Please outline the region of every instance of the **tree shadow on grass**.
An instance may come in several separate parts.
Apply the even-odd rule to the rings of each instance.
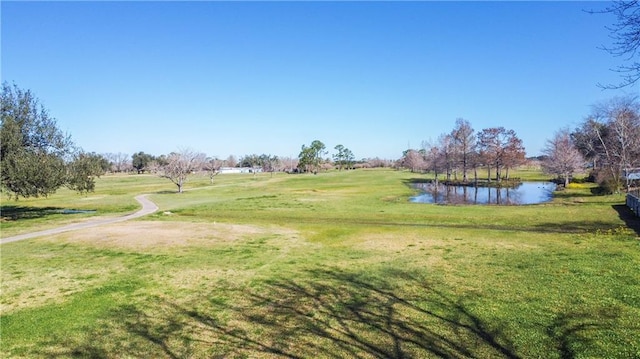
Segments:
[[[67,341],[58,353],[75,356],[108,357],[124,356],[177,358],[190,357],[220,358],[225,357],[340,358],[418,358],[429,357],[452,358],[518,358],[527,356],[519,352],[507,333],[516,334],[498,319],[482,317],[474,311],[474,297],[444,293],[412,273],[400,270],[388,271],[382,276],[371,277],[362,273],[335,269],[317,269],[306,272],[303,279],[290,278],[265,281],[255,286],[214,292],[187,303],[178,303],[167,298],[156,297],[143,304],[121,306],[107,322],[111,327],[92,334],[82,343]],[[547,327],[542,323],[540,333],[552,341],[548,354],[553,357],[574,358],[576,346],[589,346],[589,336],[581,335],[590,330],[597,330],[598,324],[584,314],[570,314],[559,317]]]
[[[33,219],[42,218],[50,215],[59,214],[65,209],[57,207],[31,207],[15,205],[4,205],[0,207],[0,217],[4,220],[18,220]]]
[[[547,327],[546,333],[553,339],[557,351],[560,358],[565,359],[572,359],[579,355],[581,351],[577,348],[589,346],[591,341],[587,335],[591,332],[606,329],[610,329],[610,326],[605,323],[591,319],[589,315],[573,313],[565,313],[556,317],[551,325]]]
[[[178,194],[180,193],[176,190],[161,190],[154,192],[154,194]]]
[[[636,216],[633,212],[628,206],[622,204],[618,204],[611,207],[618,213],[620,219],[624,221],[627,227],[634,231],[636,235],[640,236],[640,217]]]

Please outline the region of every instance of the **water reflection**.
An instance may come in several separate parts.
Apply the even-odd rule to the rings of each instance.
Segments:
[[[426,203],[451,204],[483,204],[516,205],[533,204],[546,202],[552,199],[556,184],[549,182],[524,182],[515,188],[500,188],[457,186],[449,186],[441,184],[427,183],[421,183],[414,185],[422,191],[420,195],[411,198],[411,202]]]

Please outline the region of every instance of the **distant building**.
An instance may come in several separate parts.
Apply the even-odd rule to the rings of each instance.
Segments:
[[[233,174],[252,173],[259,173],[263,172],[263,168],[242,167],[221,167],[219,171],[220,174]]]
[[[635,168],[633,169],[629,169],[623,170],[623,177],[628,180],[640,180],[640,168]]]

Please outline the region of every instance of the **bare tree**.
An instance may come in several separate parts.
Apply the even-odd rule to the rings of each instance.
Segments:
[[[229,155],[227,159],[223,162],[225,162],[225,166],[230,167],[236,167],[238,163],[238,162],[235,156],[231,155]]]
[[[548,140],[543,152],[546,156],[542,163],[542,168],[545,173],[556,175],[563,180],[565,188],[568,185],[572,175],[577,171],[583,168],[585,161],[582,155],[575,145],[568,129],[563,129],[555,133],[552,139]]]
[[[401,161],[402,167],[407,168],[411,170],[411,172],[415,172],[422,171],[424,168],[425,164],[423,156],[420,152],[413,149],[408,149],[410,150],[406,150]]]
[[[640,47],[640,5],[637,0],[631,1],[614,1],[612,5],[608,7],[603,11],[598,11],[600,13],[608,13],[616,16],[616,24],[606,28],[610,31],[610,36],[613,42],[611,46],[604,46],[601,48],[615,57],[619,57],[623,58],[623,64],[617,67],[614,71],[619,72],[622,78],[622,82],[616,85],[598,85],[604,88],[613,89],[617,89],[635,84],[640,78],[640,63],[638,60],[638,50]],[[591,13],[595,13],[596,11],[591,11]]]
[[[439,151],[438,152],[441,157],[439,160],[444,167],[445,172],[447,181],[450,181],[452,173],[456,170],[456,150],[453,136],[449,134],[442,134],[438,139],[437,147]]]
[[[487,166],[487,178],[490,183],[491,179],[491,169],[495,167],[497,175],[499,172],[500,149],[499,134],[505,130],[501,127],[499,128],[490,128],[484,129],[478,133],[478,142],[477,140],[478,152],[482,163]]]
[[[444,157],[442,154],[440,146],[426,142],[423,142],[422,144],[424,156],[424,165],[426,170],[434,172],[435,182],[438,183],[438,176],[444,167]]]
[[[470,167],[471,159],[475,151],[476,140],[474,131],[469,122],[462,118],[458,118],[454,129],[451,134],[453,138],[454,142],[455,153],[458,158],[457,159],[462,168],[463,176],[463,181],[467,182],[467,172]]]
[[[624,170],[640,166],[640,105],[635,97],[624,97],[613,99],[604,103],[594,106],[593,112],[583,127],[592,132],[579,136],[597,140],[597,146],[591,146],[598,150],[597,158],[600,162],[600,169],[605,171],[604,175],[600,170],[599,182],[606,189],[614,192],[619,191],[622,185],[622,174]]]
[[[216,176],[220,173],[220,169],[223,165],[224,163],[225,162],[215,157],[211,158],[206,158],[202,165],[202,167],[207,173],[210,179],[210,183],[214,183],[214,177]]]
[[[370,168],[377,168],[392,167],[393,165],[393,161],[389,160],[381,159],[378,157],[374,157],[376,158],[370,158],[366,160],[366,165]]]
[[[509,177],[509,170],[518,166],[523,165],[526,161],[525,157],[526,153],[521,139],[517,137],[517,136],[514,130],[509,130],[505,133],[502,160],[502,164],[505,169],[505,176],[508,181]]]
[[[182,194],[184,184],[186,183],[189,175],[202,168],[202,165],[206,158],[206,154],[195,152],[189,149],[183,149],[178,152],[171,153],[167,158],[167,164],[162,168],[163,172],[161,176],[170,180],[178,187],[178,192]]]
[[[110,162],[111,166],[111,171],[118,173],[127,171],[133,168],[130,159],[129,155],[121,152],[116,153],[108,153],[103,156]]]
[[[263,154],[260,156],[260,160],[263,171],[271,173],[271,177],[273,177],[274,172],[278,170],[278,168],[280,165],[280,160],[278,156],[274,155]]]
[[[482,162],[488,167],[488,180],[491,181],[491,169],[495,167],[496,180],[500,183],[502,176],[502,169],[506,168],[506,174],[508,179],[509,169],[518,165],[524,163],[525,151],[521,141],[516,135],[515,130],[507,130],[503,127],[492,128],[484,129],[478,133],[478,151]]]
[[[282,157],[280,161],[281,168],[290,173],[294,171],[294,169],[298,168],[298,158],[290,157]]]

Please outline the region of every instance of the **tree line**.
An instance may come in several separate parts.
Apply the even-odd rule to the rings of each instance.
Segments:
[[[514,131],[500,127],[487,128],[477,132],[473,128],[468,120],[460,118],[455,121],[455,127],[451,132],[440,135],[435,142],[423,141],[420,149],[407,149],[398,163],[401,167],[407,168],[414,172],[428,171],[433,172],[437,182],[442,175],[446,181],[456,181],[469,182],[472,174],[473,181],[477,183],[480,179],[479,169],[486,169],[486,177],[481,177],[489,182],[493,180],[500,182],[504,179],[509,179],[510,170],[525,163],[525,149],[521,140]]]
[[[48,196],[63,186],[81,193],[92,192],[95,187],[95,179],[109,171],[120,172],[153,173],[168,179],[177,186],[178,192],[182,192],[185,184],[191,174],[198,172],[206,172],[212,181],[221,172],[222,167],[249,167],[254,173],[279,171],[298,172],[317,171],[320,166],[328,163],[321,157],[326,153],[324,143],[315,140],[309,147],[304,145],[298,158],[281,158],[277,156],[264,154],[253,154],[244,156],[237,160],[231,155],[225,161],[190,149],[184,149],[165,155],[155,156],[142,151],[135,153],[130,157],[122,153],[99,154],[86,152],[74,144],[70,135],[63,133],[58,127],[55,119],[49,115],[48,111],[31,92],[20,89],[17,85],[3,82],[1,95],[0,166],[1,190],[16,199],[32,197]],[[353,153],[342,145],[337,145],[334,157],[336,166],[340,169],[353,167]]]
[[[207,173],[212,183],[223,167],[247,167],[256,172],[300,172],[315,173],[333,168],[338,170],[369,167],[389,167],[406,168],[415,172],[432,171],[437,180],[475,182],[482,180],[499,182],[510,177],[510,170],[525,163],[525,151],[522,141],[513,130],[502,127],[486,128],[476,132],[467,120],[458,118],[451,132],[440,135],[436,141],[423,141],[420,149],[407,149],[396,163],[378,158],[356,161],[353,152],[342,144],[337,144],[331,157],[325,144],[318,140],[302,146],[298,157],[282,157],[266,154],[250,154],[237,159],[233,156],[221,159],[188,149],[157,156],[140,151],[130,156],[122,153],[99,154],[86,152],[73,143],[70,136],[57,129],[56,122],[33,94],[6,83],[2,84],[0,144],[1,189],[16,198],[46,196],[63,186],[82,193],[93,191],[96,178],[109,171],[118,172],[154,173],[171,180],[181,193],[189,175],[196,172]],[[636,97],[622,97],[594,105],[592,111],[574,131],[565,128],[557,131],[543,149],[542,168],[547,173],[558,177],[566,186],[574,173],[588,170],[591,179],[598,182],[605,191],[614,192],[632,185],[624,173],[640,167],[640,105]]]

